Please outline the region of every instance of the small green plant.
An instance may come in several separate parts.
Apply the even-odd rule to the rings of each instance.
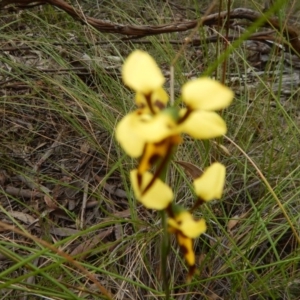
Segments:
[[[227,130],[225,122],[214,110],[219,110],[228,106],[233,98],[233,92],[228,88],[218,82],[208,78],[200,78],[184,84],[182,88],[182,98],[185,108],[175,106],[167,107],[168,96],[163,87],[165,79],[157,64],[149,54],[140,50],[136,50],[129,55],[122,68],[122,77],[125,84],[136,92],[135,99],[137,109],[124,117],[116,127],[116,137],[127,154],[134,158],[139,158],[138,167],[130,171],[130,180],[135,196],[146,208],[162,211],[162,224],[165,231],[165,238],[167,242],[163,244],[163,253],[167,257],[169,240],[169,234],[175,234],[178,243],[183,253],[189,269],[187,278],[188,282],[196,272],[195,255],[193,248],[193,240],[206,231],[206,223],[204,219],[195,220],[192,214],[194,210],[203,204],[214,199],[221,199],[225,180],[226,167],[219,162],[215,162],[207,168],[201,176],[195,179],[193,183],[197,199],[192,208],[188,209],[175,203],[173,191],[166,183],[168,166],[178,145],[184,142],[180,135],[184,133],[196,139],[209,139],[219,137],[225,134]]]

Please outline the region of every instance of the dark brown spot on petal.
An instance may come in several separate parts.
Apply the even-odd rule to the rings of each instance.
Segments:
[[[148,106],[150,111],[151,111],[152,114],[155,114],[155,112],[152,105],[151,100],[151,93],[152,95],[151,91],[149,94],[145,95],[144,95]]]
[[[196,265],[191,265],[193,266],[189,266],[189,271],[187,277],[187,278],[188,283],[195,274],[196,272]]]
[[[152,166],[153,165],[157,162],[160,157],[159,155],[155,154],[153,155],[149,158],[149,162]]]
[[[182,123],[188,118],[192,111],[192,109],[188,107],[187,106],[187,110],[183,116],[178,120],[177,124],[181,124]]]
[[[137,105],[138,109],[142,109],[141,110],[145,108],[146,106],[144,103],[140,103]]]
[[[172,207],[172,203],[170,203],[165,210],[166,210],[167,213],[170,218],[174,218],[175,217]]]
[[[142,184],[142,174],[137,173],[137,179],[138,187],[141,188]]]
[[[180,247],[183,254],[185,257],[189,252],[189,251],[187,247],[184,246],[186,245],[181,245]]]
[[[154,143],[154,145],[159,146],[166,144],[168,140],[168,138],[167,138],[165,139],[164,139],[158,142]]]
[[[194,205],[190,210],[190,212],[192,212],[205,203],[205,202],[202,198],[198,197],[197,200]]]
[[[165,104],[158,100],[155,100],[154,102],[154,106],[158,107],[161,111],[162,110],[166,107]]]

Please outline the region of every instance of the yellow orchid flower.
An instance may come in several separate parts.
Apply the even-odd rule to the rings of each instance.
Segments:
[[[162,87],[165,81],[165,79],[160,69],[153,58],[146,52],[139,50],[135,50],[128,56],[123,65],[122,72],[122,77],[125,84],[131,88],[136,92],[135,101],[138,107],[144,110],[144,112],[155,114],[166,107],[166,103],[168,102],[168,95]]]
[[[147,188],[153,179],[153,175],[149,172],[145,172],[142,174],[138,174],[138,170],[135,169],[130,171],[130,178],[134,193],[136,198],[146,207],[150,209],[162,210],[169,206],[173,199],[173,192],[170,187],[158,178],[155,179],[151,185],[151,188]]]
[[[168,217],[167,224],[168,232],[174,233],[189,268],[188,280],[192,277],[196,270],[196,260],[193,248],[194,239],[198,237],[206,231],[206,223],[204,219],[195,220],[191,212],[206,201],[221,198],[224,189],[226,168],[217,162],[208,167],[200,177],[195,179],[193,183],[198,199],[193,207],[188,211],[179,206],[172,203],[174,197],[172,189],[160,179],[164,173],[175,148],[182,142],[181,134],[187,134],[196,139],[209,139],[224,135],[227,130],[225,121],[214,111],[226,108],[232,101],[234,95],[232,91],[222,84],[209,78],[199,78],[182,85],[182,100],[186,107],[180,108],[175,106],[167,108],[168,96],[163,87],[165,79],[155,60],[145,51],[137,50],[130,54],[123,64],[122,73],[123,82],[135,92],[135,102],[138,108],[124,117],[116,126],[116,138],[129,157],[140,158],[138,167],[130,172],[130,179],[135,197],[148,209],[164,210]],[[148,171],[152,168],[155,170],[153,174]]]
[[[215,162],[205,170],[203,174],[198,178],[194,180],[194,187],[196,195],[202,200],[206,201],[210,201],[214,199],[220,199],[222,195],[224,187],[226,170],[225,166],[220,163]]]
[[[194,275],[196,269],[195,264],[195,254],[193,248],[193,240],[200,235],[206,231],[206,224],[204,219],[200,219],[197,222],[189,212],[184,210],[176,214],[174,218],[168,218],[168,232],[175,233],[177,241],[183,253],[184,257],[186,261],[189,266],[189,271],[188,280]]]
[[[197,139],[209,139],[224,135],[227,130],[226,124],[222,118],[211,110],[215,110],[227,107],[233,99],[233,92],[228,88],[214,80],[207,78],[200,78],[189,82],[184,85],[182,89],[182,94],[183,102],[187,105],[187,109],[182,109],[172,108],[172,114],[169,109],[164,109],[168,100],[168,96],[162,87],[164,82],[164,78],[159,68],[153,58],[147,52],[136,50],[128,56],[124,63],[122,71],[123,82],[136,91],[136,102],[139,109],[134,112],[129,114],[122,119],[117,126],[116,131],[116,136],[125,152],[132,157],[137,157],[142,156],[146,143],[159,143],[170,136],[185,133]],[[175,117],[171,115],[178,114]]]

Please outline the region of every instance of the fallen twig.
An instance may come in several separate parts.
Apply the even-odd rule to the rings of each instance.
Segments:
[[[272,28],[277,30],[283,34],[286,40],[282,41],[284,46],[292,51],[296,55],[300,56],[300,42],[297,31],[291,25],[285,25],[283,29],[280,21],[275,17],[267,18],[265,15],[253,10],[244,8],[237,8],[230,11],[230,14],[226,11],[205,16],[199,20],[185,21],[154,26],[152,25],[126,25],[98,19],[86,16],[82,11],[73,7],[69,4],[62,0],[44,0],[40,1],[32,0],[0,0],[0,9],[2,9],[9,5],[15,5],[23,9],[28,8],[30,4],[38,5],[49,4],[54,6],[66,12],[75,19],[80,21],[84,24],[88,24],[101,32],[113,33],[125,35],[137,38],[152,35],[156,35],[166,33],[186,31],[190,29],[195,28],[200,21],[203,26],[210,26],[217,25],[220,20],[226,20],[229,15],[229,20],[240,19],[245,19],[253,22],[259,19],[265,19],[263,26]]]

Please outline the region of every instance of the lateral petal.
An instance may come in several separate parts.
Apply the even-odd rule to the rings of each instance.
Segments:
[[[136,132],[135,127],[136,119],[135,121],[136,116],[136,112],[127,115],[117,124],[115,132],[117,141],[121,144],[121,146],[128,155],[134,158],[136,158],[142,155],[144,147],[145,147],[145,142],[143,138]]]
[[[190,81],[183,85],[182,90],[182,96],[183,100],[190,108],[195,110],[199,109],[212,111],[213,110],[219,110],[227,107],[232,102],[234,95],[233,91],[227,87],[220,83],[210,78],[205,77],[203,78],[199,78],[195,80]]]
[[[192,137],[198,139],[209,139],[217,137],[224,135],[227,131],[227,127],[225,122],[218,114],[214,112],[203,111],[193,111],[183,123],[179,125],[179,131],[189,134]]]
[[[152,179],[154,175],[149,172],[145,172],[141,174],[140,183],[138,177],[138,171],[139,170],[135,169],[130,172],[130,178],[135,196],[146,208],[150,209],[163,210],[172,202],[173,198],[173,192],[170,187],[158,178],[156,178],[151,187],[143,194],[143,191],[147,186]]]
[[[220,163],[215,162],[205,170],[203,174],[198,178],[194,180],[194,186],[196,195],[205,201],[209,201],[215,199],[220,199],[222,195],[224,187],[225,181],[226,170],[225,166]]]

